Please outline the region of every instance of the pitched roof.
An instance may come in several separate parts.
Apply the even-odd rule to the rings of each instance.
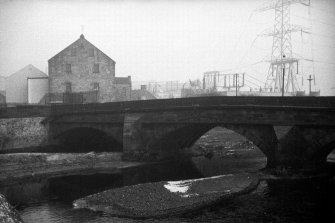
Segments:
[[[115,81],[114,82],[115,84],[126,85],[131,85],[131,79],[128,77],[115,77]]]
[[[73,45],[80,41],[85,41],[91,45],[99,51],[105,56],[109,59],[115,63],[116,62],[112,59],[106,54],[97,47],[90,42],[86,39],[85,38],[83,34],[81,34],[79,39],[78,39],[69,45],[54,56],[47,61],[49,61],[56,57],[63,52],[67,50]]]
[[[16,72],[7,77],[6,76],[6,81],[10,81],[11,79],[15,79],[19,77],[29,78],[38,77],[47,77],[49,76],[34,66],[30,64],[28,65]]]
[[[152,93],[145,89],[139,89],[135,90],[132,90],[131,93],[131,99],[134,100],[145,100],[156,99],[156,98]]]

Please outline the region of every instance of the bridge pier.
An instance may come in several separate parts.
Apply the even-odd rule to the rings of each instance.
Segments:
[[[278,166],[290,167],[296,169],[301,169],[312,170],[318,168],[322,168],[326,162],[327,156],[335,147],[335,127],[319,126],[297,126],[292,127],[290,131],[279,141],[278,148]]]
[[[144,154],[144,149],[145,145],[143,144],[143,140],[141,140],[141,126],[140,119],[143,115],[136,113],[133,113],[125,115],[124,119],[123,134],[123,159],[128,160],[141,160],[141,156],[142,158]]]

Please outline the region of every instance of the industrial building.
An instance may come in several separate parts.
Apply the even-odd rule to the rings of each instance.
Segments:
[[[29,103],[29,98],[35,102],[32,103],[38,103],[42,99],[44,95],[48,93],[48,82],[46,81],[48,77],[46,74],[37,68],[30,64],[20,70],[9,76],[5,78],[5,86],[6,104],[25,104]],[[36,85],[35,80],[40,80],[44,80]]]

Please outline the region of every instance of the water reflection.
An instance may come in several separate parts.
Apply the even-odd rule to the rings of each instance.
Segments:
[[[237,159],[233,157],[223,157],[213,156],[210,160],[203,157],[196,157],[192,158],[193,163],[200,172],[203,177],[207,177],[225,174],[229,173],[248,172],[253,172],[261,169],[266,166],[266,158],[263,156],[251,158]]]
[[[33,205],[23,206],[20,208],[20,212],[25,222],[88,222],[92,223],[101,222],[311,222],[322,221],[322,219],[331,219],[335,217],[335,209],[332,203],[335,197],[334,187],[335,183],[334,179],[327,180],[309,180],[290,182],[271,182],[263,181],[254,192],[227,200],[213,207],[198,211],[194,213],[178,217],[174,217],[166,219],[154,219],[136,220],[112,217],[102,213],[93,212],[85,209],[73,209],[71,203],[59,200],[46,202]]]

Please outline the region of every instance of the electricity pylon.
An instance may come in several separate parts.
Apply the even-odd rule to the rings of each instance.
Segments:
[[[272,0],[270,3],[263,7],[256,10],[259,11],[275,10],[275,18],[273,30],[262,35],[267,36],[273,36],[272,51],[270,65],[265,86],[265,91],[282,92],[291,92],[293,93],[299,90],[299,87],[296,75],[298,72],[298,68],[299,60],[293,57],[292,53],[292,49],[291,34],[298,31],[308,33],[308,31],[300,26],[290,24],[290,7],[292,4],[296,4],[300,3],[306,6],[310,6],[310,0]]]

